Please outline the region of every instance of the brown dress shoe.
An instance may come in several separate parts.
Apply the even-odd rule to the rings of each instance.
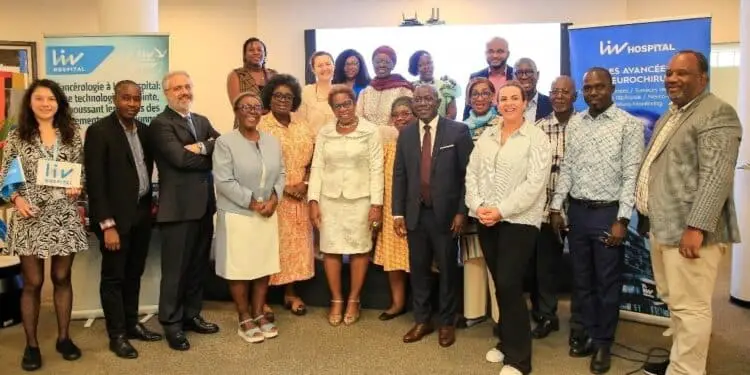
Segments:
[[[455,343],[455,326],[441,326],[439,329],[439,343],[441,347],[449,347]]]
[[[419,341],[425,336],[435,331],[431,324],[421,323],[416,325],[411,329],[407,333],[403,338],[403,343],[410,343]]]

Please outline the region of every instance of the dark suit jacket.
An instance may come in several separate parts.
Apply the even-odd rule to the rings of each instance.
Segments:
[[[469,79],[469,83],[474,79],[480,77],[485,78],[489,78],[489,74],[490,70],[489,68],[485,68],[481,70],[471,74]],[[513,73],[514,72],[513,67],[507,66],[506,71],[506,80],[512,80],[514,76]],[[466,120],[469,116],[470,107],[467,100],[467,105],[466,103],[463,116],[463,120]],[[468,82],[466,87],[468,88]]]
[[[448,231],[456,214],[467,214],[468,209],[465,204],[465,176],[470,154],[474,146],[468,128],[465,124],[440,117],[439,119],[433,145],[430,183],[432,204],[439,226]],[[393,175],[393,216],[404,216],[408,230],[413,230],[417,228],[421,205],[420,190],[421,144],[419,129],[422,123],[418,121],[407,126],[402,132],[398,139]]]
[[[154,118],[149,127],[149,137],[159,176],[159,204],[157,216],[157,222],[168,222],[198,220],[205,215],[208,209],[212,215],[215,211],[215,196],[211,174],[212,166],[212,155],[215,140],[220,135],[212,126],[207,118],[195,113],[190,113],[197,135],[197,140],[189,129],[187,119],[168,107]],[[200,142],[205,145],[206,155],[199,155],[186,150],[184,146]]]
[[[115,112],[91,125],[86,132],[84,146],[84,160],[91,227],[95,232],[99,232],[99,223],[107,219],[113,219],[120,234],[128,233],[137,218],[139,181],[134,157],[124,130]],[[151,197],[151,176],[153,168],[153,159],[149,147],[146,125],[136,120],[137,133],[143,148],[148,177],[149,191],[144,198],[150,203]]]
[[[534,122],[540,119],[545,117],[553,112],[551,100],[548,96],[538,93],[537,108],[535,117]]]

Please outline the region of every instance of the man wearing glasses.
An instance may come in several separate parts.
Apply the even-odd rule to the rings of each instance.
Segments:
[[[203,319],[200,315],[202,306],[203,278],[209,265],[210,249],[213,233],[213,215],[216,211],[214,190],[211,172],[214,141],[220,135],[205,117],[191,112],[193,98],[192,81],[187,72],[169,72],[163,79],[162,84],[168,104],[164,111],[154,118],[149,127],[152,151],[159,173],[159,206],[156,220],[160,227],[162,250],[162,276],[160,288],[159,319],[170,347],[175,350],[188,350],[190,345],[183,331],[188,330],[205,334],[218,332],[218,326]]]
[[[539,73],[535,62],[529,58],[525,57],[519,59],[514,65],[513,75],[517,79],[525,91],[528,102],[524,117],[530,121],[537,121],[553,112],[552,104],[548,96],[538,93],[537,88],[537,84],[539,77]]]

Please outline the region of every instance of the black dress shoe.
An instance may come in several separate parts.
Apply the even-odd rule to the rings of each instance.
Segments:
[[[149,330],[142,324],[138,322],[132,329],[128,331],[127,338],[132,339],[136,339],[142,341],[160,341],[163,337],[159,334],[155,332]]]
[[[134,359],[138,357],[138,353],[136,349],[132,346],[126,337],[122,335],[110,339],[109,345],[109,349],[119,357],[127,359]]]
[[[646,363],[643,368],[643,373],[647,375],[665,375],[669,366],[670,362],[669,360],[655,363]]]
[[[555,320],[545,319],[538,323],[532,332],[532,337],[536,339],[542,339],[547,337],[551,332],[559,330],[559,321]]]
[[[68,338],[61,341],[57,341],[56,348],[57,352],[61,354],[63,358],[68,361],[73,361],[79,359],[81,356],[81,352],[79,348]]]
[[[42,359],[40,349],[37,347],[32,347],[26,346],[23,357],[21,366],[23,370],[28,371],[36,371],[42,367]]]
[[[169,334],[166,334],[166,339],[168,343],[170,348],[180,351],[186,351],[190,349],[190,343],[186,337],[184,332],[180,331],[178,332]]]
[[[607,373],[610,369],[611,365],[611,355],[609,347],[603,347],[597,349],[591,361],[590,368],[591,373],[596,374],[603,374]]]
[[[378,319],[382,321],[388,321],[405,314],[407,309],[403,309],[397,313],[391,314],[387,312],[383,312],[379,315]]]
[[[186,331],[191,331],[202,334],[211,334],[219,332],[219,328],[216,324],[205,321],[201,316],[197,316],[193,318],[188,320],[183,323],[183,329]]]
[[[579,358],[591,356],[594,352],[593,347],[592,340],[589,338],[584,340],[583,339],[579,339],[575,341],[575,345],[570,345],[569,355],[572,357]]]

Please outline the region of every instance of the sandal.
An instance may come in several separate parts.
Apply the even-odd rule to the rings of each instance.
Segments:
[[[359,319],[360,317],[360,310],[359,305],[360,301],[358,300],[351,300],[352,299],[348,300],[349,305],[350,304],[356,304],[358,305],[356,314],[351,314],[347,313],[344,317],[344,324],[348,326],[355,324]],[[348,307],[347,305],[347,309],[348,311]]]
[[[274,312],[269,305],[265,304],[264,303],[263,309],[263,313],[266,319],[270,322],[275,322],[275,317]]]
[[[334,326],[338,326],[342,323],[343,319],[343,315],[340,313],[336,314],[332,313],[334,304],[342,304],[345,302],[342,300],[331,300],[331,312],[329,312],[328,320],[330,325],[336,327]]]
[[[255,320],[251,319],[247,319],[240,322],[238,328],[237,333],[241,338],[247,342],[252,343],[259,343],[265,341],[265,336],[260,327],[255,324]],[[251,328],[245,329],[244,325],[249,325]]]
[[[268,321],[265,315],[261,315],[254,319],[255,323],[259,326],[260,331],[261,331],[263,336],[267,339],[274,338],[278,336],[278,329],[276,325],[272,322]]]
[[[306,306],[302,300],[302,299],[296,296],[294,297],[288,297],[284,296],[285,302],[284,306],[286,310],[290,310],[293,314],[298,316],[302,316],[306,315],[307,311]]]

